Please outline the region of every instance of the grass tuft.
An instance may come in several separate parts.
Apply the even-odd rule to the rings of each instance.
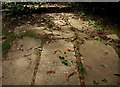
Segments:
[[[11,44],[15,38],[15,36],[13,32],[7,32],[6,34],[7,38],[3,41],[2,42],[2,53],[5,54],[11,46],[13,44]]]

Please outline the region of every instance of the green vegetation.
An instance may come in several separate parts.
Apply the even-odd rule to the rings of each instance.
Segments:
[[[6,34],[7,38],[2,42],[2,50],[3,54],[5,54],[11,46],[13,41],[15,40],[15,36],[13,32],[6,32]]]
[[[106,45],[110,45],[110,41],[109,43],[108,41],[103,39],[104,38],[97,38],[96,40],[105,44]]]
[[[120,39],[120,34],[119,27],[117,26],[113,26],[112,24],[108,26],[110,27],[108,28],[110,28],[108,32],[111,34],[117,34],[117,35]]]
[[[53,25],[51,20],[50,20],[49,16],[46,16],[44,19],[46,23],[48,28],[52,28]]]
[[[120,39],[120,35],[119,28],[117,25],[109,23],[110,24],[105,25],[104,22],[98,19],[92,19],[94,18],[86,14],[84,10],[82,8],[79,15],[79,16],[90,23],[92,25],[97,28],[96,29],[96,30],[90,33],[92,34],[89,36],[94,36],[95,32],[96,33],[98,34],[96,35],[98,38],[96,40],[101,42],[105,44],[105,45],[109,45],[114,44],[112,45],[119,56],[120,56],[120,48],[116,46],[113,46],[117,44],[115,41],[111,41],[111,43],[106,36],[104,32],[106,29],[108,32],[108,34],[116,34]]]
[[[79,17],[86,17],[86,13],[85,15],[84,11],[81,10],[79,15],[81,16]]]
[[[61,59],[62,64],[64,64],[66,66],[71,66],[73,63],[73,61],[69,61],[64,58],[63,56],[59,56],[60,61]]]
[[[64,64],[66,66],[71,66],[74,62],[73,61],[69,61],[64,58],[65,57],[59,56],[60,61],[61,59],[62,64]],[[79,74],[82,75],[86,74],[86,70],[82,63],[78,63],[80,64],[77,64],[77,66],[79,70]]]
[[[11,46],[13,41],[17,38],[21,38],[25,36],[32,37],[33,38],[37,38],[39,36],[34,33],[35,32],[29,31],[23,32],[18,35],[15,35],[14,32],[10,31],[12,32],[8,32],[7,30],[3,32],[6,38],[4,40],[3,38],[2,45],[2,50],[3,54],[5,54]]]
[[[78,63],[80,64],[77,64],[79,71],[80,74],[83,75],[86,73],[86,70],[82,63]]]
[[[34,32],[30,31],[26,31],[21,33],[19,33],[21,34],[17,36],[20,37],[20,38],[26,36],[30,37],[37,38],[37,36]]]
[[[83,18],[85,18],[83,19],[89,22],[89,23],[97,28],[97,30],[103,30],[102,27],[102,25],[100,21],[96,20],[93,19],[82,10],[81,9],[79,16]]]
[[[104,64],[100,64],[101,69],[102,68],[106,68],[107,66]]]
[[[98,85],[100,83],[97,81],[93,80],[93,83],[94,85]]]

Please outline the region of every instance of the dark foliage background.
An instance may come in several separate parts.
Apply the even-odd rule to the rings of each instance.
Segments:
[[[91,14],[96,15],[102,17],[103,17],[112,22],[119,24],[120,16],[119,18],[120,14],[120,3],[118,2],[107,2],[101,3],[95,2],[97,3],[90,2],[92,3],[88,2],[90,3],[82,3],[74,2],[76,3],[72,3],[73,10],[74,9],[78,9],[83,10],[88,14],[93,13]]]

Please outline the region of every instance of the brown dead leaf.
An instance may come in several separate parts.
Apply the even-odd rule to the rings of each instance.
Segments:
[[[103,31],[104,35],[108,35],[108,30],[104,29],[106,30]]]
[[[2,38],[2,40],[4,40],[8,37],[4,35],[0,38]]]
[[[88,65],[85,66],[89,69],[92,69],[92,67]]]
[[[84,40],[85,38],[86,40],[90,38],[86,37],[88,36],[84,36]]]
[[[74,74],[77,74],[78,71],[78,67],[75,67],[74,72]]]
[[[47,74],[55,74],[55,71],[49,70],[51,71],[47,71]]]
[[[64,52],[69,52],[74,50],[69,49],[65,49]]]
[[[27,54],[25,55],[23,56],[25,57],[27,57],[33,54]]]
[[[75,69],[72,73],[68,74],[66,73],[65,79],[67,80],[65,81],[69,81],[69,78],[78,72],[78,69],[76,67]]]
[[[68,81],[69,81],[69,78],[67,72],[65,75],[65,80]]]
[[[12,44],[16,44],[18,42],[14,41],[13,40]]]
[[[23,47],[22,49],[23,45],[22,43],[17,49],[18,50],[19,50],[23,51]]]
[[[58,52],[62,53],[62,51],[60,50],[55,50],[54,53],[55,54]]]
[[[107,38],[109,39],[106,41],[111,42],[114,40],[112,38]]]

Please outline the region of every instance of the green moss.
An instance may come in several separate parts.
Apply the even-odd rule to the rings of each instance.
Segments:
[[[84,75],[86,72],[86,70],[84,66],[82,65],[84,64],[79,63],[81,64],[77,64],[79,69],[79,73],[82,75]]]
[[[117,35],[120,39],[120,32],[119,28],[112,25],[109,25],[109,31],[107,31],[111,34],[117,34]]]
[[[19,36],[19,37],[23,37],[26,36],[35,38],[36,36],[37,35],[33,32],[31,31],[25,31],[27,32],[22,32]]]
[[[11,44],[15,38],[15,36],[13,32],[6,32],[7,39],[6,37],[5,41],[2,42],[2,53],[5,54],[11,46]]]
[[[48,16],[46,16],[45,19],[44,19],[48,28],[52,28],[53,24],[52,26],[52,22]]]

